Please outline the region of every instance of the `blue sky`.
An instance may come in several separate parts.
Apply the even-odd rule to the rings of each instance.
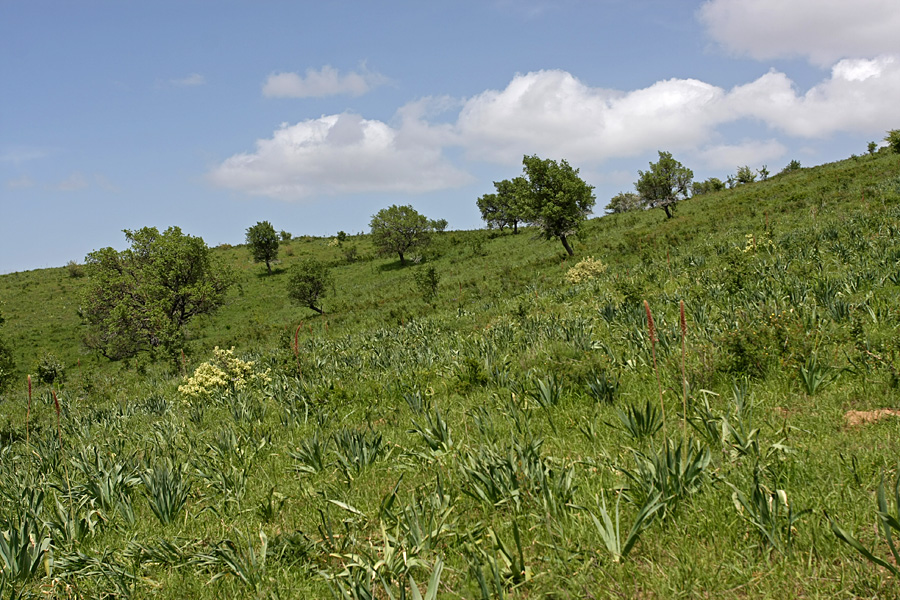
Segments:
[[[389,204],[411,204],[431,218],[447,218],[453,230],[482,227],[474,201],[498,180],[519,175],[523,154],[568,160],[596,190],[596,215],[616,192],[632,190],[637,174],[664,149],[695,171],[695,179],[726,176],[742,164],[777,172],[793,158],[808,166],[864,153],[868,140],[881,141],[888,129],[900,128],[900,4],[895,0],[521,0],[382,2],[311,2],[267,0],[92,1],[0,0],[0,273],[63,265],[103,246],[126,247],[122,229],[175,225],[213,245],[242,243],[246,228],[263,219],[296,235],[366,232],[371,215]]]

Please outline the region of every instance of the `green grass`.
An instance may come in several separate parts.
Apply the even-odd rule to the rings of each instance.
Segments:
[[[183,379],[165,364],[109,363],[82,349],[76,307],[84,279],[70,278],[65,268],[0,276],[4,334],[21,368],[20,383],[0,401],[0,527],[6,541],[24,527],[36,543],[0,551],[28,559],[48,539],[53,560],[33,571],[3,569],[0,596],[19,591],[56,597],[342,597],[411,598],[436,583],[440,598],[894,597],[900,586],[889,570],[869,562],[834,534],[825,513],[880,558],[891,556],[880,528],[875,494],[881,480],[894,482],[900,448],[900,419],[853,427],[844,424],[845,411],[898,408],[900,169],[896,155],[881,153],[796,172],[684,202],[670,221],[658,210],[592,219],[574,245],[579,257],[594,256],[610,266],[603,275],[575,286],[564,279],[572,261],[559,244],[537,241],[531,233],[447,232],[413,266],[374,256],[366,236],[352,237],[361,258],[351,264],[329,239],[297,238],[268,277],[243,246],[216,250],[240,275],[225,308],[191,325],[187,371],[209,359],[213,346],[231,347],[270,375],[242,389],[192,401],[177,391]],[[335,282],[322,316],[289,303],[283,286],[291,263],[309,254],[334,265]],[[62,449],[58,445],[55,408],[45,386],[37,386],[27,432],[25,378],[48,352],[64,362],[68,377],[60,386]],[[635,425],[660,403],[643,301],[651,306],[659,336],[656,349],[667,427]],[[427,265],[441,276],[436,299],[425,302],[411,274]],[[686,305],[688,414],[682,415],[682,363],[679,303]],[[297,353],[290,347],[300,324]]]

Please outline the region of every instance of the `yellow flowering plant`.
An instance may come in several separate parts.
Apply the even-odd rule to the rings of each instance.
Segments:
[[[566,274],[566,278],[570,283],[577,284],[597,277],[602,274],[607,270],[607,266],[600,261],[596,260],[592,257],[587,257],[579,262],[568,270]]]
[[[215,392],[230,392],[240,390],[250,383],[259,382],[266,383],[270,382],[269,369],[263,372],[256,370],[254,361],[244,360],[234,356],[234,347],[226,350],[215,346],[212,359],[199,365],[190,377],[185,376],[185,383],[178,388],[180,393],[190,398],[208,398]]]

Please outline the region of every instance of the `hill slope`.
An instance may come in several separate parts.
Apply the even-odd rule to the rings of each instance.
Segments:
[[[871,533],[876,519],[874,494],[883,473],[892,484],[899,448],[898,381],[900,166],[895,155],[879,154],[803,170],[684,202],[670,221],[660,211],[629,213],[591,220],[575,247],[580,257],[593,256],[609,266],[599,277],[570,284],[563,248],[523,233],[447,232],[418,264],[401,269],[395,260],[373,258],[365,236],[351,239],[362,259],[350,263],[330,240],[296,239],[271,278],[240,247],[217,250],[240,271],[239,285],[224,310],[193,325],[188,371],[209,358],[212,346],[229,347],[254,364],[245,369],[226,356],[215,364],[232,375],[230,386],[194,395],[161,365],[116,366],[82,353],[73,302],[83,282],[59,268],[0,277],[5,329],[22,365],[33,365],[47,351],[63,359],[71,375],[61,388],[60,432],[50,398],[40,390],[29,416],[21,386],[1,404],[0,530],[25,521],[51,540],[55,564],[52,580],[22,575],[14,584],[94,596],[104,593],[204,597],[232,594],[320,597],[330,588],[349,597],[409,593],[411,576],[424,591],[431,573],[440,573],[441,597],[495,597],[890,596],[900,593],[896,579],[859,558],[833,534],[824,511],[884,558],[888,547]],[[333,262],[336,281],[324,318],[290,305],[282,288],[285,268],[306,254]],[[429,266],[440,275],[439,297],[428,304],[415,292],[411,274]],[[604,512],[622,514],[621,540],[607,525]],[[41,510],[22,511],[33,490],[42,490]],[[649,333],[643,300],[653,313],[655,329]]]

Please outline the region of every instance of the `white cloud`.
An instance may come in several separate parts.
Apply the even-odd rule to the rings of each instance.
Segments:
[[[814,138],[827,136],[837,132],[878,133],[891,127],[897,120],[897,100],[900,96],[900,60],[892,56],[884,56],[873,60],[845,59],[833,66],[831,76],[803,94],[798,92],[793,82],[783,73],[773,71],[748,84],[736,87],[729,95],[728,102],[737,115],[755,118],[792,136]]]
[[[661,81],[648,88],[625,92],[589,87],[565,71],[540,71],[516,76],[503,91],[489,90],[467,101],[460,114],[458,128],[471,157],[497,162],[518,162],[523,154],[537,153],[553,156],[564,156],[573,161],[602,161],[608,158],[636,155],[650,148],[691,148],[707,138],[722,112],[723,90],[694,79]]]
[[[21,189],[34,187],[35,183],[28,175],[24,175],[16,179],[6,180],[6,187],[10,189]]]
[[[301,122],[293,125],[283,124],[270,138],[257,141],[255,152],[232,156],[210,172],[209,179],[216,185],[258,195],[264,195],[293,201],[317,195],[349,194],[363,192],[386,192],[419,193],[455,187],[469,182],[469,176],[449,163],[442,154],[442,147],[447,138],[440,128],[431,128],[414,117],[405,118],[397,129],[381,121],[364,119],[359,115],[344,113]]]
[[[900,8],[896,0],[709,0],[699,9],[699,18],[707,27],[711,37],[732,52],[762,60],[778,58],[804,57],[819,66],[827,66],[842,58],[860,58],[883,54],[900,53]]]
[[[73,172],[69,177],[58,183],[51,185],[50,188],[57,191],[62,191],[64,192],[81,190],[89,187],[89,181],[79,172]]]
[[[310,97],[322,97],[345,94],[356,96],[363,95],[373,88],[386,82],[386,78],[380,74],[368,72],[363,66],[362,72],[352,72],[341,75],[338,70],[326,64],[321,70],[307,69],[305,77],[292,72],[276,73],[269,76],[262,89],[263,95],[267,97],[305,98]]]
[[[784,156],[788,149],[781,143],[775,139],[763,140],[749,140],[736,144],[722,144],[705,147],[696,154],[706,167],[714,169],[735,169],[740,166],[747,165],[757,167]]]
[[[188,87],[198,86],[206,84],[206,77],[200,74],[194,73],[186,77],[177,79],[173,79],[168,82],[173,86]]]
[[[425,192],[464,185],[470,178],[446,156],[449,149],[461,150],[464,160],[516,165],[524,154],[567,160],[587,173],[597,173],[609,159],[648,155],[660,149],[696,157],[710,167],[732,168],[744,164],[757,165],[782,157],[787,151],[784,139],[775,139],[775,134],[804,139],[824,138],[837,133],[876,134],[897,126],[896,98],[900,98],[900,57],[887,55],[872,59],[845,59],[835,64],[827,78],[803,93],[786,74],[773,70],[748,83],[727,90],[696,79],[669,79],[638,90],[612,90],[590,86],[564,71],[550,70],[517,75],[502,90],[487,90],[468,99],[423,98],[398,109],[393,125],[352,114],[331,115],[281,126],[270,138],[257,141],[256,151],[232,156],[211,171],[208,178],[217,185],[250,193],[290,199],[321,195],[374,192]],[[722,126],[730,124],[769,129],[768,134],[744,133],[748,140],[739,143],[723,138]]]

